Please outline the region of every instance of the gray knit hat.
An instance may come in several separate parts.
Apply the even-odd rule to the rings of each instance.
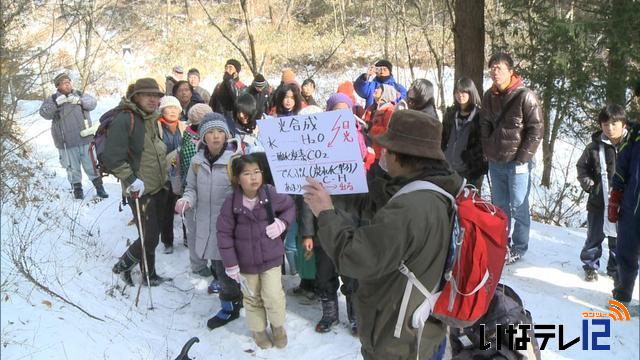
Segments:
[[[199,125],[202,121],[206,114],[213,112],[212,108],[208,105],[199,103],[194,105],[193,105],[187,114],[189,123],[193,125]]]
[[[223,115],[213,112],[205,115],[199,127],[200,142],[204,142],[204,138],[206,133],[211,131],[214,129],[220,129],[224,131],[227,139],[231,138],[231,134],[228,127],[226,120]]]

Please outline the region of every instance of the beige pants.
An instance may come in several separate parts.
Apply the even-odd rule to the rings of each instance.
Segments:
[[[264,331],[267,326],[267,318],[273,327],[280,327],[284,325],[286,300],[282,282],[281,270],[280,266],[278,266],[259,274],[241,274],[246,278],[248,287],[254,295],[250,296],[244,288],[242,291],[244,296],[243,301],[248,326],[251,331],[257,332]]]

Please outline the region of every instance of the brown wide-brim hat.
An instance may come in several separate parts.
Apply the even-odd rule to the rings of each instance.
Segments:
[[[131,99],[135,95],[141,93],[157,94],[161,96],[166,95],[161,90],[158,84],[155,79],[151,78],[141,78],[136,81],[133,87],[133,91],[129,94],[128,98]]]
[[[439,160],[445,160],[445,156],[441,148],[442,124],[435,118],[421,111],[409,110],[396,110],[390,119],[387,132],[374,138],[379,145],[395,153],[399,153],[424,158]]]

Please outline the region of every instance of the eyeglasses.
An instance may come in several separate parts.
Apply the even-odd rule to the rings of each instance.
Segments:
[[[262,175],[262,171],[260,170],[255,170],[253,171],[245,171],[240,174],[240,176],[244,177],[248,177]]]

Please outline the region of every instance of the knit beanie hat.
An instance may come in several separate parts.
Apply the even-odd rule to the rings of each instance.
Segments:
[[[341,93],[335,93],[327,100],[327,104],[326,109],[328,111],[334,110],[335,106],[339,103],[344,103],[348,105],[350,110],[353,106],[353,103],[350,98],[346,95]]]
[[[383,66],[389,69],[390,74],[391,73],[393,68],[392,63],[387,60],[382,59],[375,63],[375,66]]]
[[[188,112],[188,119],[191,125],[198,125],[202,122],[204,117],[208,114],[213,112],[212,108],[206,104],[199,103],[192,106],[192,107]]]
[[[285,68],[284,70],[283,68],[281,80],[284,83],[289,83],[296,80],[295,79],[296,75],[295,74],[290,68]]]
[[[182,111],[182,107],[179,101],[176,97],[167,95],[162,98],[159,106],[159,110],[161,113],[164,108],[172,106],[176,107],[181,111]]]
[[[338,93],[342,93],[346,95],[351,99],[353,104],[357,103],[356,102],[356,99],[354,93],[354,86],[352,82],[350,81],[346,81],[340,84],[339,85],[337,91]]]
[[[225,66],[227,65],[231,65],[235,67],[237,73],[239,73],[241,70],[241,65],[239,61],[234,59],[228,59],[226,63],[225,62]]]
[[[58,87],[61,82],[66,79],[70,80],[70,79],[69,75],[65,72],[58,74],[53,80],[55,87]]]
[[[228,140],[231,136],[226,120],[223,115],[218,113],[212,112],[205,115],[199,127],[200,142],[204,142],[205,134],[215,129],[220,129],[224,131]]]
[[[173,70],[173,72],[180,74],[182,74],[184,71],[182,67],[183,66],[177,65],[175,66],[174,66],[172,70]]]
[[[252,84],[255,88],[260,89],[266,87],[267,83],[267,82],[263,75],[261,74],[256,74],[255,76]]]

